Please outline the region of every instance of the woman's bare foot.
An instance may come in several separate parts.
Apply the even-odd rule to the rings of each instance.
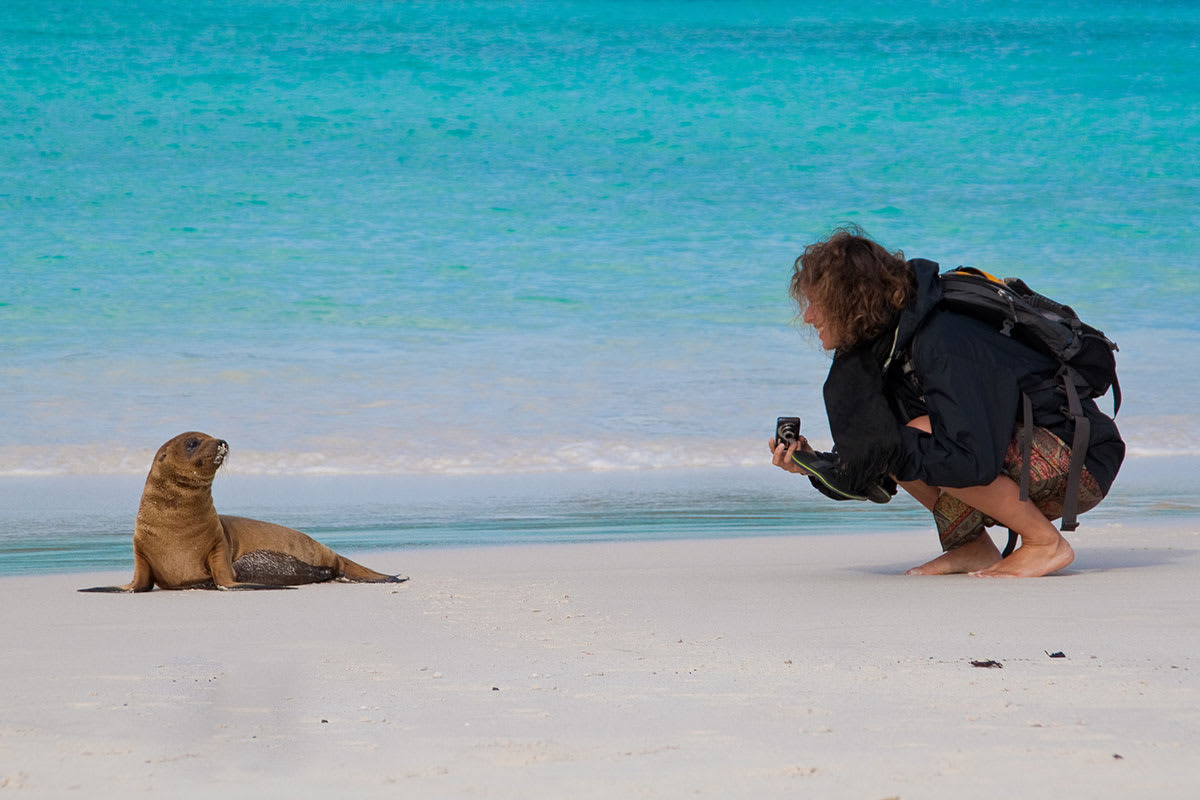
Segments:
[[[985,533],[974,540],[958,548],[945,552],[940,556],[924,564],[906,571],[905,575],[931,575],[973,573],[1001,563],[1001,553],[989,535]]]
[[[1067,540],[1059,535],[1056,542],[1046,544],[1024,543],[1009,556],[987,568],[970,572],[973,577],[1039,577],[1051,574],[1065,568],[1074,561],[1074,552]]]

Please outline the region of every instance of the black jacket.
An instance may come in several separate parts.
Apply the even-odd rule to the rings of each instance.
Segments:
[[[884,438],[891,472],[900,481],[919,479],[933,486],[962,487],[988,484],[1000,474],[1004,455],[1020,416],[1020,400],[1023,390],[1030,394],[1035,425],[1045,427],[1069,444],[1075,427],[1064,411],[1065,397],[1051,384],[1058,362],[1001,333],[983,321],[939,307],[938,264],[918,259],[909,262],[918,288],[912,301],[900,312],[896,326],[868,345],[870,356],[862,362],[876,364],[882,376],[882,391],[897,427],[898,441],[889,434]],[[1114,422],[1089,399],[1082,402],[1092,425],[1085,466],[1107,494],[1124,457],[1124,445]],[[853,441],[865,426],[844,423],[835,427],[833,412],[830,416],[837,451],[862,451],[864,443]],[[826,385],[826,406],[841,403],[840,415],[845,418],[845,397],[833,367]],[[883,404],[874,401],[856,404],[858,410],[882,424]],[[910,419],[929,414],[933,433],[926,434],[904,424]]]

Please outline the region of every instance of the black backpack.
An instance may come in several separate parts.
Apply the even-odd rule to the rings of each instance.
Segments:
[[[1063,512],[1062,531],[1076,530],[1080,480],[1090,433],[1090,422],[1083,412],[1079,398],[1098,398],[1112,390],[1115,416],[1120,407],[1121,397],[1114,354],[1119,348],[1099,330],[1082,322],[1074,310],[1032,290],[1022,280],[1014,278],[999,279],[974,267],[959,267],[940,275],[943,306],[991,323],[1001,332],[1057,360],[1060,366],[1053,382],[1061,387],[1067,399],[1067,409],[1074,423],[1072,454]],[[1022,393],[1022,447],[1024,464],[1020,478],[1020,500],[1028,499],[1033,427],[1031,399],[1027,393]],[[1015,545],[1015,535],[1010,531],[1009,543],[1003,554],[1008,555]]]

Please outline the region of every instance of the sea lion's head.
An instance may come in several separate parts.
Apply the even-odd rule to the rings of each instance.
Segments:
[[[155,456],[151,471],[168,472],[186,479],[211,481],[228,454],[228,445],[226,441],[214,438],[204,433],[192,431],[179,434],[161,446]]]

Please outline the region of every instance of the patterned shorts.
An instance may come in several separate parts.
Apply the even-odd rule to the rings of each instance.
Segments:
[[[1029,498],[1048,519],[1055,520],[1062,515],[1071,457],[1070,447],[1045,428],[1035,427],[1033,436],[1029,493]],[[933,508],[933,513],[943,551],[947,551],[963,546],[984,534],[986,527],[998,524],[976,509],[943,492]],[[1100,488],[1094,477],[1084,468],[1081,476],[1078,512],[1082,513],[1095,507],[1103,497]],[[1023,462],[1018,428],[1006,451],[1001,473],[1019,483]]]

